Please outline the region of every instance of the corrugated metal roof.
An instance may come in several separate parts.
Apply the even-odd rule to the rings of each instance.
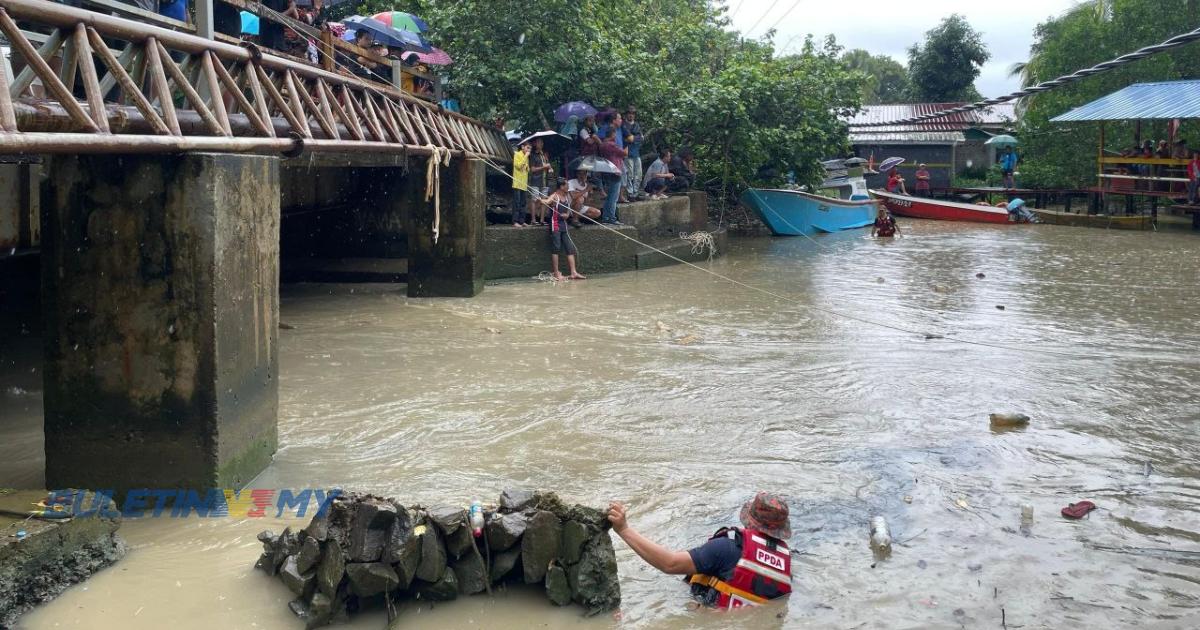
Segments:
[[[1001,103],[985,109],[957,113],[925,122],[892,126],[872,127],[872,132],[914,132],[961,131],[970,127],[1007,127],[1016,121],[1015,105],[1011,103]],[[863,110],[847,121],[852,129],[858,126],[904,119],[935,113],[965,105],[965,103],[926,103],[879,105],[866,106]]]
[[[873,144],[919,144],[942,145],[965,142],[964,134],[957,131],[946,131],[888,132],[881,131],[877,128],[866,128],[859,131],[850,131],[850,143],[854,145]]]
[[[1052,122],[1120,120],[1172,119],[1177,118],[1188,119],[1200,118],[1200,80],[1178,81],[1134,84],[1054,118]]]

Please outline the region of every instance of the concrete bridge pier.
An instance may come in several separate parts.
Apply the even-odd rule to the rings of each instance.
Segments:
[[[433,242],[432,228],[435,212],[434,202],[425,200],[426,183],[425,160],[420,161],[407,178],[397,178],[396,184],[402,188],[392,199],[407,208],[405,224],[408,237],[408,296],[413,297],[473,297],[484,289],[484,263],[483,252],[486,198],[485,163],[477,159],[460,158],[452,160],[449,167],[442,167],[439,234],[437,244]]]
[[[43,213],[43,291],[45,322],[45,389],[46,481],[49,488],[79,487],[99,489],[241,487],[268,465],[277,446],[278,366],[277,350],[280,201],[278,158],[258,156],[191,154],[176,156],[62,156],[51,159]]]

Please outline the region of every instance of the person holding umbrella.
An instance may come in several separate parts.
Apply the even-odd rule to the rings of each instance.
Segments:
[[[545,152],[544,143],[542,137],[534,137],[531,142],[525,143],[533,146],[529,159],[530,191],[530,213],[532,217],[531,225],[542,225],[546,223],[547,198],[550,194],[550,189],[547,185],[548,179],[553,177],[553,168],[548,157]]]
[[[1000,162],[1001,169],[1003,173],[1003,183],[1004,187],[1010,189],[1015,188],[1014,174],[1018,161],[1018,157],[1014,150],[1012,145],[1006,145],[1005,152],[1001,157]]]
[[[607,194],[601,216],[601,223],[616,225],[622,225],[617,218],[617,203],[620,197],[621,189],[621,174],[624,168],[624,161],[627,155],[627,149],[617,147],[616,138],[620,131],[619,126],[611,125],[599,149],[600,156],[615,165],[616,172],[603,174],[603,180]]]

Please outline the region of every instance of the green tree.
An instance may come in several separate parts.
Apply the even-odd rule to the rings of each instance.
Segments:
[[[951,102],[976,100],[980,97],[973,84],[990,56],[980,34],[958,13],[945,18],[937,27],[926,32],[924,43],[915,44],[908,49],[909,57],[908,67],[912,100],[920,102]]]
[[[1099,123],[1050,123],[1051,118],[1134,83],[1196,78],[1200,64],[1200,47],[1190,45],[1157,55],[1022,100],[1020,131],[1024,183],[1049,187],[1077,187],[1095,184]],[[1022,84],[1030,85],[1074,72],[1200,26],[1200,13],[1197,0],[1176,3],[1157,0],[1094,0],[1081,5],[1036,27],[1030,59],[1023,65]],[[1132,146],[1139,127],[1133,120],[1106,124],[1106,143],[1109,150],[1118,151]],[[1166,138],[1166,121],[1142,123],[1141,139]],[[1200,130],[1194,121],[1184,121],[1182,135],[1192,147],[1200,143]]]
[[[558,104],[575,99],[619,108],[636,103],[649,139],[648,153],[661,144],[693,149],[701,181],[729,197],[760,172],[774,173],[776,181],[789,170],[810,183],[821,179],[819,161],[848,151],[847,129],[840,118],[859,108],[864,75],[848,71],[838,58],[841,50],[832,39],[819,44],[808,39],[799,54],[778,56],[770,39],[748,41],[729,29],[723,8],[702,0],[660,0],[644,3],[621,0],[557,0],[532,4],[524,0],[407,0],[370,0],[358,9],[365,14],[393,8],[418,14],[430,24],[429,38],[456,60],[444,72],[447,92],[460,101],[466,114],[487,119],[499,114],[526,131],[545,128]]]
[[[903,65],[887,55],[873,55],[864,49],[856,49],[845,52],[840,59],[848,69],[864,73],[865,79],[862,94],[863,104],[868,105],[899,103],[904,102],[911,90],[907,70]]]

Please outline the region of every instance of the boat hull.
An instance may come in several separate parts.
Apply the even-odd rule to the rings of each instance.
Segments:
[[[991,223],[1010,223],[1009,214],[1006,209],[992,206],[979,205],[903,195],[872,190],[871,194],[884,203],[893,215],[917,218],[940,220]]]
[[[863,227],[874,223],[877,212],[877,202],[870,200],[841,200],[799,191],[776,189],[752,189],[745,190],[741,197],[742,202],[755,211],[761,219],[775,235],[786,236],[809,235],[822,232],[832,232]]]
[[[1041,223],[1070,226],[1092,227],[1108,229],[1137,230],[1148,230],[1154,227],[1150,216],[1135,215],[1129,216],[1119,216],[1099,214],[1095,215],[1071,213],[1056,211],[1035,209],[1033,211]]]

